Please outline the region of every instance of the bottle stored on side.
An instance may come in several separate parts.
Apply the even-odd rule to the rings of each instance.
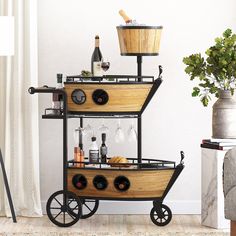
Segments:
[[[128,190],[130,186],[130,182],[128,178],[124,176],[119,176],[115,179],[114,184],[116,189],[120,191],[124,191]]]
[[[94,163],[99,162],[99,151],[98,146],[96,142],[96,137],[92,137],[92,143],[89,149],[89,161],[90,163]]]
[[[95,37],[95,47],[94,51],[92,55],[91,62],[91,71],[93,75],[93,76],[97,76],[99,77],[103,76],[103,73],[101,65],[102,61],[102,54],[100,50],[99,43],[100,43],[99,41],[99,37],[97,34]]]
[[[105,143],[106,141],[106,133],[102,133],[102,143],[100,149],[101,161],[102,163],[106,163],[107,161],[107,153],[108,149]]]
[[[108,184],[107,180],[104,176],[100,175],[98,175],[94,178],[93,183],[94,187],[99,190],[103,190],[107,188]]]

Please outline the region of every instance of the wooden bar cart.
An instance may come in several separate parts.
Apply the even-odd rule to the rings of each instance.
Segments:
[[[76,223],[79,219],[84,219],[90,217],[97,211],[100,200],[137,201],[153,201],[153,208],[151,209],[150,216],[153,223],[159,226],[165,226],[171,221],[172,215],[170,208],[162,203],[171,188],[182,171],[184,167],[183,160],[185,155],[181,150],[181,162],[177,165],[174,161],[169,161],[146,158],[142,158],[142,114],[162,82],[162,67],[159,65],[159,75],[157,79],[152,76],[142,76],[142,56],[152,54],[138,51],[129,53],[133,56],[137,56],[138,70],[138,75],[110,75],[98,77],[68,76],[63,89],[56,89],[45,86],[40,88],[29,88],[29,94],[42,93],[55,93],[63,95],[64,106],[58,115],[48,114],[52,109],[45,109],[45,114],[41,117],[44,119],[63,119],[63,189],[52,194],[48,200],[47,205],[47,213],[50,220],[58,226],[65,227],[71,226]],[[137,158],[128,158],[128,163],[116,165],[109,163],[104,164],[100,162],[94,163],[92,167],[86,157],[84,163],[68,159],[67,127],[68,119],[76,118],[80,120],[80,127],[83,127],[83,120],[97,118],[107,119],[126,118],[137,119]],[[155,44],[155,50],[159,50],[159,43],[154,40]],[[116,27],[119,32],[119,40],[121,37],[120,27]],[[163,27],[154,27],[154,30],[161,30]],[[123,54],[121,50],[121,55],[130,55],[127,51]],[[160,31],[156,34],[160,39]],[[157,51],[154,50],[153,55],[157,55]],[[150,29],[148,27],[139,32]],[[126,47],[122,43],[122,50]]]

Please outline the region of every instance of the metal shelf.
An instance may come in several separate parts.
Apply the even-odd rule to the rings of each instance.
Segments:
[[[65,84],[78,83],[102,83],[106,84],[113,83],[117,83],[121,84],[123,83],[127,84],[140,83],[153,83],[154,81],[154,76],[146,76],[126,75],[104,75],[100,77],[91,76],[73,75],[72,76],[68,76],[67,75]]]
[[[96,170],[96,169],[117,170],[133,170],[131,171],[140,170],[156,170],[156,169],[160,170],[173,169],[176,167],[176,163],[172,161],[161,160],[145,158],[142,158],[142,163],[138,163],[138,162],[137,158],[127,158],[128,162],[129,163],[106,163],[98,162],[91,164],[89,161],[88,157],[86,157],[84,162],[77,162],[73,160],[68,161],[68,163],[67,167],[70,168],[88,169],[92,169]],[[75,164],[79,164],[82,166],[80,167],[76,167]],[[106,159],[109,161],[111,158]]]
[[[107,112],[109,113],[101,112],[87,113],[87,114],[84,112],[67,112],[66,118],[87,118],[106,119],[114,119],[118,118],[119,119],[138,118],[140,117],[139,114],[138,114],[134,112],[126,112],[120,113],[122,112],[117,113],[113,113]],[[46,108],[44,114],[43,116],[42,114],[42,119],[63,119],[64,117],[64,111],[59,109]],[[51,112],[55,111],[62,114],[48,114],[48,111]]]

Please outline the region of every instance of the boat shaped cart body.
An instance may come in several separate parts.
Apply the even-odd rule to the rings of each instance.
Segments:
[[[162,82],[161,75],[161,66],[158,79],[148,76],[110,76],[108,81],[104,75],[103,80],[94,77],[89,80],[80,76],[68,76],[64,89],[58,89],[46,87],[36,88],[31,87],[28,91],[32,94],[37,93],[57,93],[62,95],[64,100],[64,107],[60,115],[54,115],[48,114],[48,111],[53,109],[45,109],[45,113],[41,118],[48,119],[62,119],[63,123],[63,189],[52,194],[47,203],[47,213],[50,220],[55,224],[62,227],[67,227],[73,225],[81,218],[83,219],[91,216],[98,210],[99,200],[140,201],[153,201],[153,208],[151,209],[150,216],[153,223],[159,226],[167,225],[171,221],[172,215],[171,211],[168,206],[162,204],[164,199],[184,167],[183,163],[184,153],[181,151],[181,162],[177,165],[171,161],[142,158],[141,149],[141,136],[142,114],[151,99]],[[137,158],[128,158],[129,164],[112,164],[96,163],[95,168],[91,166],[87,159],[83,162],[79,163],[69,159],[67,149],[67,123],[69,118],[78,118],[80,122],[80,126],[83,127],[83,120],[87,118],[113,118],[128,118],[137,119]]]

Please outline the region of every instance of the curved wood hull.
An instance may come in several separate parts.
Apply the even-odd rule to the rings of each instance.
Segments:
[[[80,83],[76,84],[65,84],[65,90],[67,94],[68,100],[68,110],[74,112],[139,112],[141,109],[152,87],[153,83],[145,84],[104,84],[106,83],[100,84],[87,84]],[[94,102],[92,98],[92,93],[97,89],[102,89],[106,91],[109,97],[108,102],[104,105],[98,105]],[[86,95],[86,99],[85,103],[80,105],[76,104],[72,101],[72,96],[71,98],[72,93],[75,89],[79,89],[83,90]]]
[[[88,169],[72,168],[68,168],[68,190],[73,192],[82,197],[100,198],[115,199],[143,199],[158,198],[162,196],[175,170],[176,169],[156,170],[126,170],[104,169]],[[114,183],[115,178],[119,176],[124,176],[128,178],[130,182],[130,188],[126,191],[120,191],[115,188]],[[82,190],[77,190],[72,183],[72,179],[75,174],[80,174],[84,175],[87,180],[87,186]],[[93,182],[94,177],[98,175],[102,175],[107,179],[108,183],[107,188],[103,190],[99,190],[94,187]]]

